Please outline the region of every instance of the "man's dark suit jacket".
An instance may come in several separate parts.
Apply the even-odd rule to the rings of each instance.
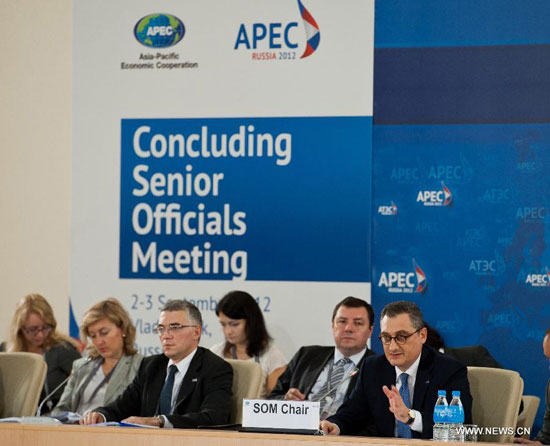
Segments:
[[[545,398],[546,402],[546,408],[543,420],[543,424],[541,429],[535,438],[535,440],[539,441],[543,444],[550,444],[550,379],[547,383],[545,392],[546,396]]]
[[[502,365],[493,358],[487,349],[487,348],[481,345],[475,345],[473,346],[469,346],[456,348],[444,347],[444,353],[456,359],[467,366],[502,368]]]
[[[175,428],[195,428],[200,425],[215,425],[227,423],[230,417],[233,371],[231,366],[225,361],[202,347],[198,347],[181,385],[173,414],[166,416]],[[157,415],[160,394],[166,377],[168,358],[162,354],[144,358],[134,380],[113,403],[95,410],[104,415],[108,421],[120,421],[131,416],[152,417]]]
[[[395,416],[388,410],[389,402],[382,389],[384,385],[390,387],[395,384],[396,376],[395,367],[390,364],[384,354],[366,359],[361,370],[357,385],[351,395],[342,405],[334,416],[328,418],[329,421],[338,425],[342,434],[346,435],[355,434],[368,424],[374,423],[376,436],[387,437],[395,437]],[[470,393],[466,367],[461,363],[438,352],[430,347],[423,346],[415,383],[412,408],[422,413],[423,433],[412,431],[413,438],[432,439],[433,427],[433,411],[437,397],[438,390],[447,390],[447,398],[451,398],[451,391],[456,390],[460,391],[465,414],[465,423],[471,423],[472,398]]]
[[[302,392],[307,398],[319,376],[321,372],[329,360],[333,358],[335,347],[319,346],[306,346],[300,348],[289,363],[285,371],[279,378],[275,387],[268,397],[270,399],[284,399],[285,395],[290,388],[296,388]],[[348,388],[346,393],[346,397],[351,393],[357,381],[358,373],[350,379]],[[357,366],[360,368],[365,358],[375,354],[371,350],[367,349],[364,355]]]

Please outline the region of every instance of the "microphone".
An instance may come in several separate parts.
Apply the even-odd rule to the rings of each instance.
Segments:
[[[339,386],[349,380],[358,373],[359,369],[360,368],[356,367],[348,374],[348,376],[340,382],[337,386],[330,390],[325,393],[315,400],[319,401],[323,400],[325,398],[335,391]]]
[[[36,414],[37,418],[41,416],[41,412],[44,405],[63,385],[65,385],[72,375],[72,373],[64,379],[55,389],[48,394],[46,396],[42,401],[38,407]],[[93,359],[92,357],[88,357],[83,364],[80,365],[75,371],[80,369],[89,363]]]

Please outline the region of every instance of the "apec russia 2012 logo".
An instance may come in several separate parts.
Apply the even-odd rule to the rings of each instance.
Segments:
[[[453,197],[451,192],[449,188],[441,181],[442,190],[420,190],[417,195],[416,201],[421,203],[425,206],[451,206],[453,202]]]
[[[538,273],[527,274],[525,281],[525,283],[533,287],[550,287],[550,270],[546,265],[545,269],[545,273]]]
[[[181,41],[185,33],[185,28],[183,22],[172,14],[156,13],[150,14],[140,19],[136,24],[134,30],[135,37],[142,45],[152,48],[164,48],[176,45],[177,43]]]
[[[250,24],[241,23],[238,30],[234,46],[234,50],[243,50],[250,51],[252,60],[291,60],[299,58],[302,59],[310,56],[318,49],[320,42],[320,29],[315,19],[300,0],[297,0],[299,12],[303,23],[306,39],[305,48],[300,57],[296,50],[301,42],[299,30],[299,23],[295,21],[291,21],[286,23],[280,22],[276,22],[268,23],[258,22]]]
[[[412,261],[413,271],[385,271],[381,273],[378,282],[378,287],[384,288],[391,293],[424,293],[427,288],[427,279],[425,273],[416,262],[414,258]]]

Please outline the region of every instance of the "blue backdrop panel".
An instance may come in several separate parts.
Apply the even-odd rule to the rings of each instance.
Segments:
[[[374,116],[375,124],[402,123],[495,123],[550,122],[550,105],[548,94],[550,90],[550,45],[521,45],[517,46],[490,46],[435,48],[377,49],[375,53],[375,99]]]
[[[540,347],[546,327],[550,327],[550,292],[548,270],[550,266],[550,201],[546,192],[550,190],[550,180],[547,173],[550,168],[550,124],[525,124],[521,125],[412,125],[374,126],[375,152],[373,158],[373,302],[378,313],[387,302],[403,298],[414,300],[423,310],[427,321],[439,330],[449,346],[484,344],[506,368],[518,370],[525,379],[525,393],[542,395],[548,370]],[[410,276],[409,284],[405,280],[416,265],[425,276]],[[450,193],[451,200],[445,205],[442,183]],[[393,212],[383,212],[391,204]],[[420,282],[422,291],[415,290]]]
[[[187,250],[210,243],[212,250],[245,251],[248,257],[247,280],[324,281],[365,282],[371,280],[368,251],[370,232],[364,223],[370,220],[371,117],[320,117],[314,118],[157,119],[128,119],[122,121],[121,164],[120,278],[139,278],[232,279],[230,274],[202,274],[192,271],[187,274],[152,272],[144,267],[132,272],[132,244],[137,241],[144,247],[156,241],[158,249]],[[201,134],[202,128],[207,126],[209,134],[236,134],[241,126],[253,126],[255,133],[290,134],[292,138],[292,159],[262,156],[228,157],[139,158],[132,147],[136,129],[145,125],[151,128],[149,135],[141,139],[147,145],[152,135]],[[241,235],[179,235],[165,233],[139,235],[132,226],[132,214],[139,203],[146,203],[154,209],[158,203],[177,203],[183,212],[196,211],[204,204],[204,212],[223,212],[224,205],[229,205],[232,213],[245,212],[246,232]],[[148,177],[155,173],[187,173],[188,165],[192,166],[192,173],[223,173],[218,196],[153,196],[150,192],[141,198],[132,192],[138,185],[133,175],[134,167],[142,164],[149,166]]]
[[[546,21],[550,14],[550,3],[542,0],[515,1],[431,0],[416,2],[405,0],[389,0],[376,2],[373,155],[373,200],[372,301],[378,313],[387,302],[405,298],[419,303],[428,321],[437,328],[451,347],[483,343],[505,367],[519,371],[525,382],[524,394],[534,394],[543,398],[533,433],[539,430],[544,408],[544,389],[549,370],[540,343],[550,323],[550,181],[547,174],[550,164],[550,77],[550,29]],[[374,348],[381,351],[378,341]]]
[[[550,3],[545,0],[426,0],[419,1],[402,0],[381,0],[376,2],[375,21],[375,47],[440,47],[503,44],[531,44],[550,43],[550,37],[548,27],[548,19],[550,12]]]

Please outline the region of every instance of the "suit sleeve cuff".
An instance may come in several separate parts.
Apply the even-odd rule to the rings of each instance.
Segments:
[[[173,425],[165,415],[160,415],[164,420],[164,424],[163,428],[167,428],[171,429],[175,427]]]

